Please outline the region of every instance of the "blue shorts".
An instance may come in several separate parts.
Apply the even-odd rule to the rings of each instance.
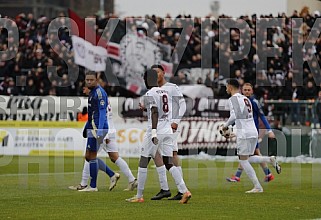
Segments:
[[[93,152],[98,152],[99,148],[99,145],[97,139],[93,137],[89,137],[87,140],[86,150]]]
[[[257,141],[256,148],[257,150],[259,147],[259,143]]]
[[[90,133],[92,132],[89,132],[88,135],[86,147],[86,150],[93,152],[98,152],[99,150],[100,144],[102,143],[98,143],[97,139]],[[103,131],[103,133],[102,137],[105,137],[108,132],[107,128],[106,130]]]

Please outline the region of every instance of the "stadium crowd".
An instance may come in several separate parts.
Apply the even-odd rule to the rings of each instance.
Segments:
[[[303,36],[302,43],[306,40],[316,19],[320,16],[320,12],[315,10],[312,14],[306,6],[299,12],[295,10],[291,16],[286,16],[284,12],[277,17],[283,19],[282,27],[271,28],[267,29],[267,39],[265,43],[267,47],[277,48],[282,56],[268,58],[266,70],[256,69],[256,64],[262,62],[256,50],[257,46],[255,40],[257,35],[263,35],[264,31],[256,28],[257,19],[273,18],[273,15],[263,15],[241,16],[240,18],[246,21],[250,28],[250,38],[240,42],[240,31],[236,29],[222,33],[223,39],[219,40],[219,34],[222,30],[217,19],[209,16],[204,18],[193,18],[189,15],[183,16],[161,18],[154,15],[144,17],[150,19],[143,22],[144,18],[125,18],[120,21],[131,25],[126,27],[139,33],[151,33],[154,39],[165,45],[170,45],[172,54],[170,62],[174,64],[175,75],[169,80],[179,85],[192,83],[180,69],[198,67],[215,69],[214,77],[207,76],[205,80],[198,78],[197,83],[211,87],[217,97],[226,97],[225,89],[221,82],[226,78],[238,78],[241,83],[249,82],[255,85],[255,93],[259,98],[266,99],[305,100],[316,99],[321,85],[316,83],[321,79],[320,72],[312,72],[306,62],[304,62],[303,73],[303,86],[298,86],[292,80],[294,74],[293,70],[292,49],[292,30],[298,29]],[[0,51],[9,50],[9,54],[2,54],[0,65],[0,95],[38,95],[77,96],[82,95],[82,88],[84,84],[84,68],[74,65],[71,39],[67,28],[59,28],[58,35],[53,32],[48,32],[48,26],[52,20],[44,16],[36,18],[31,14],[26,15],[22,13],[11,19],[17,24],[19,32],[19,44],[7,48],[8,42],[13,42],[13,32],[0,27]],[[321,51],[321,38],[319,38],[312,49],[305,50],[304,61],[311,61],[314,54],[319,62],[312,62],[312,66],[320,65]],[[245,43],[252,44],[249,54],[240,61],[233,61],[230,56],[232,51],[241,51]],[[109,88],[105,76],[101,73],[101,83],[111,95],[128,95],[122,88],[116,87]],[[97,17],[96,28],[98,34],[102,33],[109,19],[116,16]],[[58,23],[66,25],[65,14],[59,14]],[[220,65],[230,66],[230,72],[220,71]],[[301,27],[292,18],[304,18]],[[182,43],[175,47],[181,35],[184,35]],[[182,32],[182,26],[187,24],[187,28]],[[14,25],[14,22],[7,21],[7,25]],[[66,47],[62,47],[58,44],[59,40]],[[228,18],[228,16],[222,15],[218,18]],[[56,66],[57,68],[47,68],[47,66]],[[79,67],[79,76],[71,73],[78,72]],[[219,58],[219,49],[223,52]],[[14,58],[8,60],[7,55]],[[152,20],[157,26],[150,23]],[[177,57],[182,54],[181,60]],[[186,49],[183,43],[187,43]],[[315,74],[317,80],[313,79]],[[110,38],[107,33],[106,38]]]

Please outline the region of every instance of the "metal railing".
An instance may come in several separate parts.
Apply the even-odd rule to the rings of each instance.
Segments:
[[[311,99],[309,100],[268,100],[264,101],[264,103],[269,105],[273,105],[274,108],[269,108],[269,115],[279,117],[280,120],[283,121],[283,124],[287,124],[288,122],[292,123],[305,124],[308,126],[312,125],[314,127],[315,125],[320,123],[320,119],[321,115],[319,116],[317,115],[316,110],[318,104],[321,103],[321,100],[315,99]],[[296,118],[295,122],[292,118]]]

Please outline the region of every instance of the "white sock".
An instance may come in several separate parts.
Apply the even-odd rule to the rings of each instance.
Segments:
[[[137,175],[138,180],[137,193],[137,198],[141,198],[143,197],[143,193],[145,184],[147,177],[147,168],[140,168],[139,166],[138,171],[138,177]]]
[[[129,182],[131,182],[135,180],[135,178],[132,173],[130,169],[129,168],[128,164],[120,157],[118,157],[118,158],[115,162],[115,163],[120,169],[128,179]]]
[[[181,166],[177,166],[178,169],[183,179],[183,177],[182,167]]]
[[[262,189],[262,187],[259,182],[255,172],[253,168],[249,162],[248,160],[240,160],[240,163],[247,175],[254,185],[255,188],[259,188]]]
[[[90,167],[89,162],[85,160],[83,169],[82,174],[82,179],[80,184],[83,186],[84,186],[88,185],[88,181],[90,176]]]
[[[270,161],[270,157],[265,156],[261,156],[255,155],[250,157],[249,157],[248,161],[251,163],[262,163],[264,162],[269,163]]]
[[[169,170],[169,171],[174,179],[177,186],[179,192],[184,194],[184,193],[188,191],[184,181],[182,177],[178,168],[179,167],[172,166]]]
[[[169,188],[167,180],[166,169],[165,165],[158,167],[156,167],[157,173],[158,171],[159,181],[161,189],[165,190],[169,190]]]

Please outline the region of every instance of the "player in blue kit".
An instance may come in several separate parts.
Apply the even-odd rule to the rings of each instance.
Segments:
[[[253,86],[249,83],[245,83],[242,88],[242,94],[247,97],[248,97],[252,105],[253,109],[253,118],[257,129],[259,132],[259,119],[261,119],[264,125],[268,132],[268,137],[272,139],[276,138],[265,116],[261,106],[258,100],[254,98],[253,93]],[[265,175],[264,181],[267,182],[271,181],[275,178],[274,177],[268,167],[266,162],[261,162],[260,164],[262,168]],[[240,180],[241,175],[243,171],[243,168],[239,165],[238,169],[235,175],[230,178],[227,178],[227,181],[232,182],[239,182]],[[254,155],[257,155],[262,156],[260,152],[259,146],[257,143]],[[278,174],[281,173],[281,168],[280,166],[277,162],[275,168]]]
[[[90,91],[88,101],[88,120],[85,126],[84,131],[84,135],[87,139],[86,153],[85,158],[89,163],[91,180],[90,181],[90,185],[83,189],[78,191],[86,192],[84,191],[98,191],[96,181],[97,183],[98,168],[106,172],[109,176],[113,175],[109,172],[112,172],[101,159],[97,158],[97,154],[99,147],[103,142],[104,137],[108,132],[108,124],[106,112],[107,112],[108,98],[106,93],[102,87],[98,85],[96,72],[87,72],[85,79],[86,85]]]

